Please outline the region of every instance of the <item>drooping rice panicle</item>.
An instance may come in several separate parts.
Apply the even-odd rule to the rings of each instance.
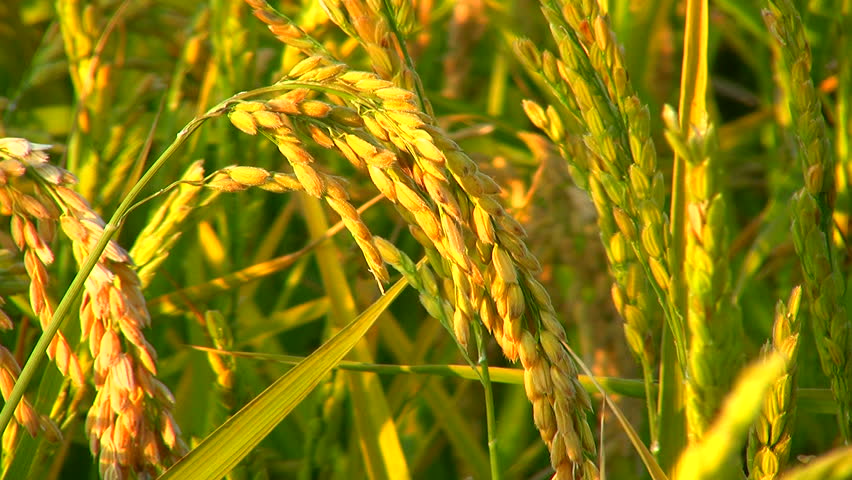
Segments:
[[[422,82],[412,63],[406,44],[406,38],[415,28],[412,2],[405,0],[396,0],[392,2],[353,0],[323,0],[322,4],[332,21],[342,29],[352,38],[358,40],[369,56],[372,67],[378,76],[391,82],[395,85],[416,93],[419,106],[425,113],[433,114],[429,100],[424,95]]]
[[[24,263],[29,281],[29,294],[30,304],[43,329],[53,316],[54,303],[49,294],[47,266],[54,262],[54,254],[50,247],[55,235],[59,212],[49,195],[36,180],[45,176],[57,182],[61,180],[72,181],[74,177],[47,162],[46,145],[34,144],[22,138],[0,138],[0,155],[2,159],[2,176],[3,184],[0,190],[0,207],[5,215],[11,216],[11,233],[15,246],[24,254]],[[85,384],[85,378],[74,350],[62,333],[58,332],[47,351],[49,358],[53,360],[60,372],[72,379],[77,387]]]
[[[764,403],[762,412],[751,431],[748,446],[749,480],[767,480],[778,478],[789,460],[796,416],[797,400],[797,372],[799,341],[801,322],[799,318],[799,308],[801,300],[801,288],[795,286],[785,306],[781,300],[777,304],[771,342],[764,346],[763,354],[767,355],[771,352],[778,352],[786,361],[785,373],[774,382]]]
[[[834,225],[832,219],[836,192],[834,182],[835,159],[822,113],[822,107],[811,77],[811,56],[801,18],[790,0],[769,0],[762,15],[771,33],[775,62],[775,76],[779,86],[784,91],[792,121],[791,128],[795,143],[795,154],[801,164],[805,186],[793,197],[793,241],[800,259],[805,279],[804,291],[810,303],[810,311],[822,368],[830,381],[832,391],[839,407],[839,429],[847,443],[852,437],[852,394],[849,383],[852,378],[852,321],[844,307],[845,279],[839,264],[839,254],[833,243]]]
[[[584,417],[589,400],[576,382],[576,369],[560,342],[566,337],[554,314],[550,299],[532,275],[541,267],[523,243],[524,229],[502,209],[495,196],[500,190],[489,177],[479,172],[475,163],[416,105],[416,95],[370,73],[352,71],[323,55],[308,58],[289,73],[292,80],[303,85],[312,81],[318,90],[333,94],[345,102],[358,120],[342,127],[332,115],[324,123],[334,146],[316,142],[339,151],[356,165],[366,165],[375,185],[405,213],[403,217],[413,224],[415,237],[441,254],[432,263],[435,273],[450,281],[442,294],[454,306],[453,327],[458,341],[465,346],[469,322],[480,319],[495,337],[509,359],[520,358],[529,377],[527,393],[534,406],[536,422],[544,440],[551,448],[551,460],[560,478],[595,476],[594,441]],[[290,23],[280,15],[271,20],[271,9],[263,7],[259,16],[277,30],[286,30],[288,44],[310,46],[314,42],[298,37]],[[255,114],[230,119],[248,133],[259,129]],[[289,112],[293,125],[300,114],[291,108],[293,102],[280,103],[282,116]],[[273,129],[262,130],[281,146],[281,141]],[[276,109],[276,99],[268,101],[265,110]],[[282,150],[291,154],[292,146]]]
[[[586,170],[582,159],[592,157],[591,153],[582,145],[564,133],[561,127],[553,127],[560,124],[555,109],[549,106],[546,111],[532,101],[525,101],[524,105],[527,115],[535,125],[547,132],[560,148],[563,155],[574,167],[574,178],[585,178],[588,185],[595,185],[598,189],[596,194],[589,192],[598,214],[598,226],[600,230],[600,236],[615,281],[611,287],[611,295],[616,309],[624,320],[624,332],[629,348],[640,364],[648,391],[652,390],[655,374],[654,367],[656,363],[658,336],[650,321],[657,311],[650,288],[635,254],[618,228],[613,213],[614,205],[609,196],[600,191],[600,185],[595,179],[596,174]],[[653,405],[648,403],[649,412],[653,409]]]
[[[187,450],[172,413],[174,399],[168,388],[156,378],[156,352],[141,332],[151,324],[137,275],[131,268],[131,258],[116,242],[111,242],[86,283],[80,309],[82,337],[87,340],[92,357],[96,396],[87,416],[86,429],[93,455],[99,456],[101,477],[121,479],[135,475],[154,474],[165,465],[173,462]],[[20,220],[21,242],[32,254],[24,256],[31,278],[38,279],[38,285],[30,288],[33,308],[45,324],[51,320],[53,312],[46,290],[45,262],[53,257],[43,237],[52,238],[58,223],[63,233],[70,239],[75,260],[82,262],[103,233],[105,224],[84,198],[68,187],[77,180],[70,173],[49,163],[45,146],[33,144],[23,139],[3,139],[0,149],[33,184],[43,201],[33,202],[33,196],[9,195],[16,200],[9,208],[20,212],[18,205],[27,205],[30,212],[42,211],[39,218],[55,221],[50,230],[45,227],[39,232],[24,219]],[[58,333],[47,352],[63,372],[81,386],[85,379],[72,350]]]

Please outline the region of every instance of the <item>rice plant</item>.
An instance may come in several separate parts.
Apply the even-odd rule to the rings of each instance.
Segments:
[[[1,478],[367,479],[852,478],[852,357],[849,241],[852,115],[852,5],[844,1],[755,1],[483,0],[127,1],[13,0],[0,6],[0,211],[8,221],[0,233],[0,376]]]

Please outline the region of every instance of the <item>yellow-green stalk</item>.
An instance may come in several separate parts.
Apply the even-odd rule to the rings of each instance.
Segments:
[[[706,120],[700,125],[691,125],[690,132],[681,132],[679,120],[673,109],[667,106],[664,116],[667,128],[666,136],[676,154],[686,162],[686,245],[684,269],[688,293],[687,328],[689,334],[686,401],[687,432],[691,441],[699,440],[709,426],[730,386],[733,376],[740,364],[742,328],[738,307],[732,303],[729,291],[731,271],[728,265],[729,234],[727,224],[726,199],[721,191],[719,174],[714,154],[716,140],[714,127]]]
[[[762,14],[772,36],[772,45],[776,62],[776,80],[785,94],[792,120],[792,134],[795,140],[796,155],[801,165],[804,177],[804,187],[793,197],[793,241],[800,259],[805,279],[804,289],[810,304],[810,312],[822,368],[829,379],[839,413],[839,426],[841,434],[848,443],[852,437],[852,394],[849,383],[852,376],[852,321],[844,308],[845,280],[839,264],[839,254],[832,240],[834,233],[833,215],[835,198],[834,179],[835,160],[822,112],[821,103],[810,77],[811,56],[801,19],[790,0],[769,0]]]
[[[797,394],[797,371],[800,328],[799,309],[801,298],[801,288],[797,286],[793,290],[786,305],[780,300],[777,304],[771,342],[764,347],[762,355],[766,356],[773,352],[781,355],[786,363],[785,372],[772,385],[763,405],[761,413],[751,431],[748,446],[749,480],[769,480],[777,478],[783,470],[789,459],[796,414]]]

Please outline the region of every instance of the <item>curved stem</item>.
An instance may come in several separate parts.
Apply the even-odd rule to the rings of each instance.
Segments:
[[[124,221],[136,198],[165,163],[200,125],[210,118],[217,117],[225,113],[232,103],[241,99],[292,88],[290,84],[276,84],[271,86],[239,93],[225,100],[202,115],[193,119],[177,134],[175,139],[134,186],[123,200],[103,229],[103,234],[81,266],[79,271],[60,302],[50,322],[43,332],[24,366],[14,387],[0,413],[0,432],[4,431],[9,422],[27,387],[32,380],[39,365],[51,341],[70,312],[73,305],[82,293],[85,281],[98,262],[107,245]]]

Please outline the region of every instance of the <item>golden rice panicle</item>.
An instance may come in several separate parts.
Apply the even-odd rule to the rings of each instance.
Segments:
[[[395,0],[388,2],[353,0],[322,0],[322,5],[331,20],[351,37],[359,42],[367,53],[372,67],[378,76],[412,92],[417,92],[418,104],[422,103],[424,111],[431,112],[431,107],[427,99],[419,92],[424,92],[421,79],[410,63],[405,42],[407,34],[412,33],[416,27],[414,21],[412,0]]]
[[[299,89],[265,102],[248,102],[238,103],[231,112],[248,114],[238,116],[241,130],[262,131],[275,142],[279,150],[292,166],[295,178],[303,190],[311,196],[322,198],[341,218],[362,252],[370,270],[380,283],[388,282],[389,277],[376,247],[371,233],[350,201],[342,180],[326,174],[315,165],[315,159],[308,150],[302,138],[320,139],[316,142],[330,148],[338,145],[320,125],[336,107],[307,97],[307,91]],[[238,166],[219,171],[210,186],[224,190],[235,191],[254,186],[273,191],[285,191],[294,190],[290,176],[269,172],[258,167]],[[353,149],[350,141],[344,155],[351,155],[366,165],[375,162],[379,152],[376,146],[359,139],[361,143]],[[394,162],[392,158],[380,160],[388,165]],[[348,135],[354,139],[359,137]]]
[[[174,398],[168,388],[156,378],[156,350],[145,338],[142,330],[151,324],[139,278],[130,266],[130,257],[121,247],[111,242],[86,283],[80,309],[83,339],[87,340],[92,357],[96,396],[87,416],[86,429],[92,453],[99,458],[101,475],[125,478],[145,472],[152,474],[182,456],[187,450],[173,417]],[[63,230],[72,241],[74,255],[79,263],[86,258],[103,231],[103,224],[92,210],[79,210],[70,202],[64,205]],[[66,189],[63,199],[68,199],[76,194]]]
[[[152,475],[187,451],[171,412],[175,400],[166,386],[156,379],[156,351],[145,339],[141,329],[149,326],[150,319],[138,276],[132,268],[130,255],[112,240],[86,283],[81,302],[80,315],[83,340],[88,340],[92,360],[96,396],[87,416],[86,429],[93,455],[99,456],[101,477],[121,479],[146,473]],[[13,145],[27,156],[17,158],[26,169],[38,176],[38,186],[41,197],[50,199],[50,203],[27,201],[29,212],[44,211],[40,218],[58,220],[64,235],[70,239],[75,260],[81,264],[102,235],[105,224],[84,198],[67,186],[76,181],[71,174],[49,163],[43,147],[22,142]],[[48,253],[39,247],[48,243],[25,219],[16,220],[22,242],[32,253],[25,256],[25,265],[40,283],[31,289],[35,312],[51,312],[42,322],[49,321],[53,313],[43,288],[46,277],[44,266]],[[71,372],[71,350],[55,339],[50,349],[58,365],[66,365]],[[8,206],[14,212],[22,202],[17,201]],[[1,143],[0,151],[8,152],[7,143]]]
[[[267,25],[269,29],[276,37],[280,41],[299,50],[308,55],[320,55],[327,56],[326,49],[287,17],[273,8],[264,0],[244,0],[253,10],[253,14],[260,20]]]
[[[588,398],[577,383],[577,371],[563,344],[565,334],[556,318],[550,300],[539,285],[528,280],[542,268],[525,245],[523,227],[505,211],[498,201],[499,186],[438,127],[434,118],[423,111],[415,94],[373,74],[336,68],[316,88],[331,94],[338,90],[345,95],[336,95],[360,119],[341,124],[343,110],[333,107],[316,115],[298,108],[308,94],[285,101],[268,100],[266,109],[253,104],[234,108],[250,115],[239,114],[237,127],[249,133],[260,131],[273,138],[292,165],[306,166],[315,172],[313,157],[301,146],[302,123],[324,124],[334,145],[357,167],[365,166],[381,191],[386,192],[414,227],[411,232],[426,246],[432,270],[442,278],[439,303],[426,296],[420,296],[430,313],[449,322],[459,343],[464,343],[468,325],[480,314],[508,358],[517,360],[526,334],[532,338],[535,348],[527,348],[527,363],[548,376],[527,393],[540,413],[539,425],[559,478],[596,477],[594,440],[584,414],[589,408]],[[496,273],[490,263],[493,246],[504,249],[517,273],[513,279],[509,268]],[[287,117],[279,132],[263,126],[269,120],[256,115],[261,110],[273,110]],[[320,71],[337,62],[308,58],[304,67],[294,67],[300,76],[316,66]],[[307,191],[319,184],[299,178]],[[538,293],[529,297],[525,290],[532,287]],[[387,161],[386,150],[398,160]]]
[[[536,413],[536,424],[551,451],[551,461],[560,478],[574,478],[574,472],[583,472],[584,479],[596,476],[594,440],[585,417],[590,405],[586,393],[578,385],[576,367],[562,344],[566,335],[556,317],[548,295],[532,276],[540,271],[539,263],[526,246],[524,229],[502,207],[497,199],[500,189],[491,178],[479,171],[477,165],[427,117],[419,122],[402,123],[379,122],[387,131],[387,137],[397,139],[401,149],[409,151],[421,175],[417,183],[425,185],[431,202],[435,203],[441,222],[437,235],[444,237],[432,239],[439,252],[444,248],[455,272],[453,279],[457,309],[467,316],[467,305],[458,302],[460,292],[470,299],[478,299],[471,312],[477,314],[494,336],[507,358],[514,360],[521,359],[526,376],[537,379],[536,383],[530,383],[527,392]],[[409,115],[410,107],[382,102],[383,111]],[[489,252],[488,258],[470,257],[470,251]],[[465,280],[460,282],[460,271],[465,272]],[[396,186],[405,185],[401,179],[396,179]]]
[[[778,302],[772,332],[771,342],[763,348],[762,356],[767,356],[772,352],[776,352],[782,356],[786,362],[785,371],[771,386],[762,408],[762,412],[751,429],[748,446],[749,480],[770,480],[778,477],[789,460],[796,414],[797,400],[797,374],[799,339],[801,324],[799,313],[802,290],[797,286],[792,291],[786,305],[782,301]]]
[[[821,101],[811,78],[811,54],[805,34],[805,28],[793,3],[788,0],[768,0],[762,15],[770,33],[771,45],[775,59],[774,74],[787,104],[791,119],[790,132],[796,144],[795,154],[802,168],[804,187],[793,196],[793,240],[805,277],[804,291],[810,303],[816,341],[822,369],[829,379],[834,398],[838,405],[839,425],[841,434],[847,443],[852,441],[852,392],[849,387],[852,376],[852,320],[844,307],[845,279],[839,260],[841,256],[835,244],[833,215],[835,199],[834,180],[835,159],[822,109]]]
[[[435,124],[431,117],[417,111],[405,95],[386,95],[373,101],[372,111],[364,111],[365,115],[374,115],[387,137],[400,149],[408,153],[414,163],[415,186],[430,192],[425,203],[403,200],[402,205],[416,214],[422,212],[436,213],[440,221],[430,240],[451,264],[453,290],[451,296],[456,304],[454,325],[459,325],[459,319],[478,313],[508,358],[514,361],[520,357],[525,335],[533,339],[536,348],[526,348],[528,356],[525,370],[547,371],[550,379],[555,375],[560,384],[542,381],[527,392],[540,418],[537,424],[545,441],[551,449],[551,460],[559,475],[569,479],[575,470],[594,475],[595,444],[584,415],[589,405],[584,391],[573,387],[576,377],[576,368],[561,343],[565,334],[542,287],[530,279],[541,270],[539,263],[526,246],[524,229],[500,205],[497,195],[500,189],[492,179],[480,171],[474,161]],[[389,170],[398,197],[412,188],[406,169]],[[378,97],[383,88],[363,87],[363,96]],[[472,251],[490,253],[486,259],[469,256]],[[462,298],[477,300],[467,307]],[[537,294],[528,296],[524,289],[533,289]],[[539,324],[545,325],[544,331],[537,328]],[[389,122],[388,117],[402,121]]]
[[[48,288],[49,280],[47,268],[54,260],[54,255],[49,245],[53,240],[59,213],[49,193],[50,184],[75,180],[72,175],[48,163],[46,150],[51,146],[31,143],[23,138],[0,138],[0,178],[2,182],[0,189],[0,207],[4,215],[10,216],[12,240],[24,256],[24,264],[29,280],[29,294],[30,304],[42,327],[46,327],[53,317],[54,307]],[[76,386],[84,385],[85,378],[75,353],[63,334],[58,331],[46,351],[62,374],[71,378]]]

